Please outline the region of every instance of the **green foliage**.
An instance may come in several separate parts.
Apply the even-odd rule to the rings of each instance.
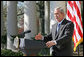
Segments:
[[[49,48],[45,48],[41,50],[38,54],[38,56],[50,56],[50,53]]]
[[[3,35],[2,37],[1,35],[1,42],[2,44],[6,44],[7,42],[7,35]]]
[[[3,49],[1,51],[1,56],[23,56],[22,52],[18,51],[20,52],[12,52],[11,50]]]

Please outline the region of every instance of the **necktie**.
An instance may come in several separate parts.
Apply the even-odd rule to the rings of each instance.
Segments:
[[[56,29],[55,35],[55,37],[60,27],[60,24],[57,25],[57,31]]]
[[[60,27],[60,24],[58,24],[57,29],[57,33]]]

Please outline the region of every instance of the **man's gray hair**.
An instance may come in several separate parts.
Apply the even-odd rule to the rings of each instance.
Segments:
[[[64,11],[62,7],[56,7],[55,10],[58,10],[62,13],[64,13]]]

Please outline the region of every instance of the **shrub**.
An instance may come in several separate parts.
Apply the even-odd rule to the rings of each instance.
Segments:
[[[23,56],[22,52],[18,51],[20,52],[14,52],[10,50],[5,49],[1,49],[1,56]]]

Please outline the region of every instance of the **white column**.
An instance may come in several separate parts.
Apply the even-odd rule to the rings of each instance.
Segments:
[[[37,27],[36,14],[36,2],[34,1],[24,1],[24,31],[29,30],[31,30],[31,33],[29,33],[25,34],[25,38],[30,39],[31,39],[31,37],[35,36],[37,33]]]
[[[50,1],[45,1],[44,5],[45,3],[45,33],[48,34],[49,34],[50,30]]]
[[[4,35],[4,25],[3,14],[3,1],[1,1],[1,36]]]
[[[11,40],[12,39],[10,35],[17,35],[18,33],[17,20],[17,2],[15,1],[7,1],[7,49],[9,49],[14,50],[13,43]]]

